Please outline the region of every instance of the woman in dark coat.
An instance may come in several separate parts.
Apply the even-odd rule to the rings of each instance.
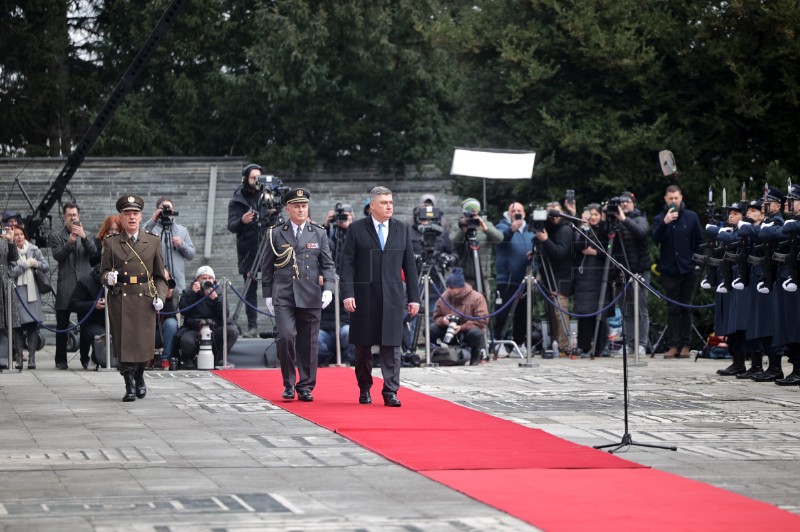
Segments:
[[[574,248],[576,252],[574,280],[573,314],[593,314],[609,302],[611,290],[607,281],[603,302],[600,302],[606,259],[604,255],[588,242],[586,237],[603,248],[608,246],[608,232],[606,223],[602,219],[601,205],[593,203],[586,206],[584,217],[587,221],[581,229],[585,236],[577,235]],[[607,345],[607,324],[605,316],[600,316],[600,326],[597,334],[594,353],[592,353],[592,339],[598,318],[593,316],[578,318],[578,327],[577,348],[584,354],[602,354]]]

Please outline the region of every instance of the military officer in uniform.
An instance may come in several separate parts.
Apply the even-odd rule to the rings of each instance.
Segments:
[[[318,362],[318,338],[321,310],[329,305],[332,300],[335,280],[335,269],[325,229],[309,220],[308,213],[310,195],[306,189],[296,188],[286,193],[282,199],[290,219],[287,223],[270,227],[267,232],[268,243],[262,265],[262,286],[267,308],[275,317],[277,328],[277,353],[283,378],[284,390],[281,396],[287,400],[294,399],[295,391],[299,400],[307,402],[313,401],[312,392],[315,386]],[[319,276],[323,276],[323,286],[318,283]]]
[[[125,394],[122,401],[134,401],[145,397],[144,364],[154,358],[156,315],[162,308],[167,289],[160,240],[158,236],[140,230],[144,200],[133,194],[120,197],[116,203],[122,223],[122,233],[106,237],[102,248],[101,277],[104,285],[108,287],[107,305],[109,312],[113,349],[119,361],[119,369],[125,381]]]

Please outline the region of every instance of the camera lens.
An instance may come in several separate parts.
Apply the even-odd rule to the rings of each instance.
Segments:
[[[206,280],[204,281],[203,281],[201,285],[203,290],[208,290],[212,288],[213,288],[213,282]]]

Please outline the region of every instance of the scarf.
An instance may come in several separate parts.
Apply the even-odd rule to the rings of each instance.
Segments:
[[[33,269],[28,267],[26,267],[21,274],[17,277],[16,282],[17,286],[25,285],[27,289],[27,302],[33,302],[39,299]],[[23,242],[23,247],[18,249],[20,257],[17,264],[25,264],[27,259],[27,253],[30,247],[27,240]]]

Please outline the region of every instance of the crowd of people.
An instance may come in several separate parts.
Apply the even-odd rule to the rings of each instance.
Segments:
[[[619,306],[625,348],[631,353],[656,355],[649,336],[648,289],[641,288],[634,302],[633,281],[646,286],[658,274],[668,307],[663,358],[689,358],[692,337],[691,305],[698,285],[716,289],[715,332],[727,339],[734,362],[719,374],[787,384],[800,384],[800,350],[788,321],[747,318],[746,308],[763,317],[794,302],[797,272],[796,247],[781,266],[764,257],[795,242],[800,193],[796,185],[787,198],[774,188],[761,200],[731,205],[726,222],[702,228],[699,216],[685,205],[679,186],[666,187],[663,208],[649,222],[629,190],[605,203],[588,203],[579,210],[573,195],[535,209],[511,200],[495,226],[475,198],[463,199],[458,220],[446,220],[433,194],[423,194],[408,220],[396,220],[391,190],[375,186],[358,220],[350,204],[337,204],[319,225],[309,215],[310,189],[283,189],[276,203],[289,219],[264,227],[263,196],[262,167],[251,163],[242,170],[242,182],[228,205],[228,229],[236,235],[237,262],[246,286],[247,337],[257,336],[257,280],[259,273],[267,312],[275,318],[277,351],[284,382],[283,398],[312,401],[317,367],[339,362],[355,365],[360,404],[371,404],[372,367],[379,364],[385,380],[381,393],[386,406],[398,406],[399,369],[420,342],[422,276],[430,277],[432,293],[428,310],[431,348],[461,347],[468,354],[455,363],[478,365],[514,348],[523,353],[529,332],[523,279],[532,275],[544,296],[548,336],[534,339],[545,358],[609,356],[609,318]],[[223,321],[222,300],[213,269],[203,265],[187,283],[184,264],[197,254],[188,229],[174,220],[175,205],[168,197],[159,197],[152,216],[142,225],[143,199],[125,194],[116,203],[119,214],[107,216],[96,236],[82,226],[79,206],[69,202],[61,207],[63,226],[49,234],[49,246],[59,274],[55,294],[57,369],[68,369],[67,344],[72,312],[81,319],[79,348],[82,367],[99,362],[92,350],[105,331],[105,309],[109,309],[114,354],[126,384],[126,402],[146,396],[143,369],[192,367],[198,354],[201,327],[210,324],[215,364],[221,363],[223,330],[231,347],[240,335],[237,326]],[[29,369],[34,369],[43,314],[39,278],[51,269],[40,250],[30,241],[18,213],[7,213],[2,220],[5,245],[0,245],[0,277],[16,281],[16,302],[0,298],[0,311],[11,305],[14,365],[21,371],[26,348]],[[794,371],[785,378],[779,361],[788,354]],[[332,304],[335,278],[341,279],[339,308]],[[654,265],[650,255],[651,243],[660,249]],[[792,213],[785,224],[780,211],[785,207]],[[730,257],[749,253],[751,263]],[[769,357],[769,368],[762,368],[762,354]],[[700,284],[701,270],[709,273]],[[101,296],[108,287],[108,302]]]

